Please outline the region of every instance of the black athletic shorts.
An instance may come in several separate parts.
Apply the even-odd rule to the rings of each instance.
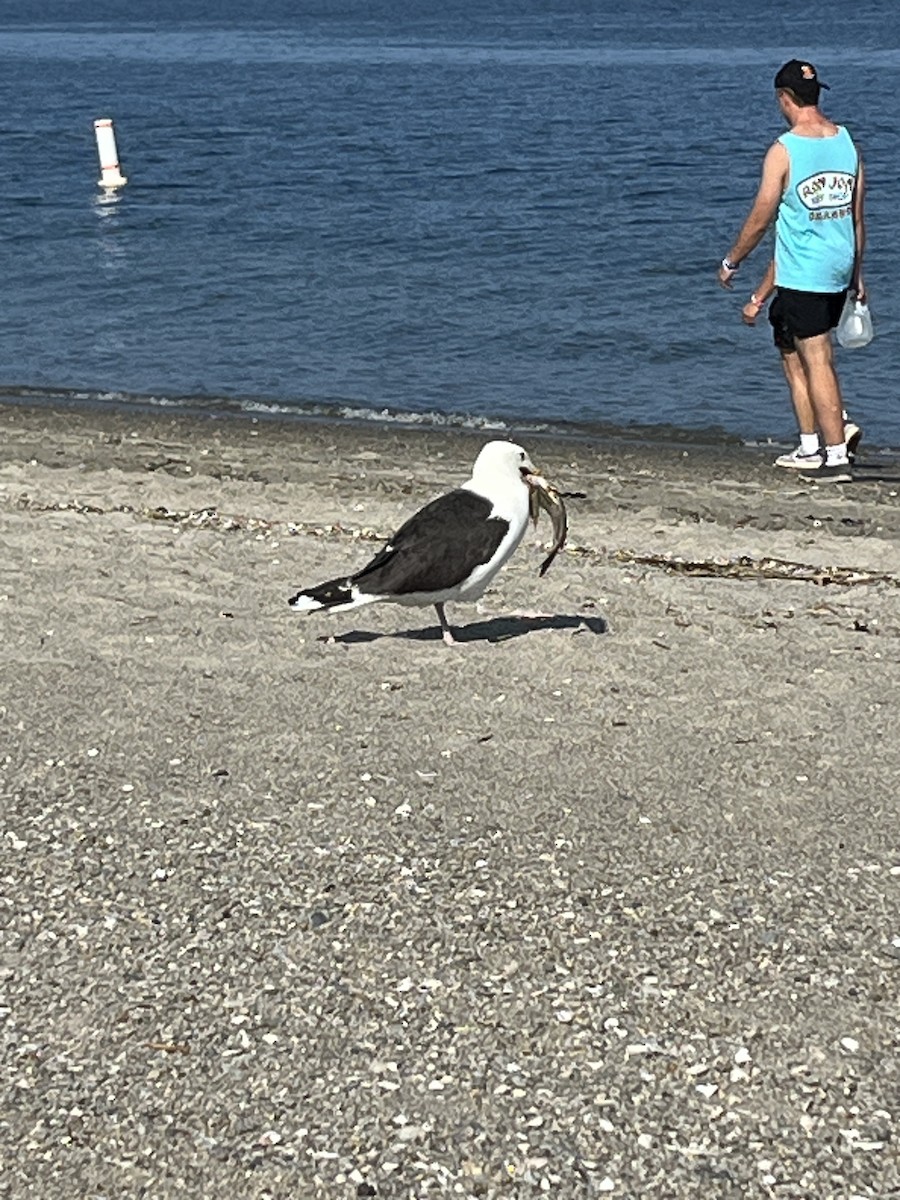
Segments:
[[[791,351],[795,349],[795,340],[808,338],[824,334],[835,328],[838,324],[847,294],[847,289],[834,293],[817,293],[784,288],[779,288],[769,309],[768,318],[773,328],[774,342],[779,350]]]

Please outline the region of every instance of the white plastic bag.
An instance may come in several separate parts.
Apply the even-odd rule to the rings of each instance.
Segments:
[[[850,349],[864,347],[871,341],[874,335],[873,322],[868,305],[848,293],[836,331],[837,340],[842,347]]]

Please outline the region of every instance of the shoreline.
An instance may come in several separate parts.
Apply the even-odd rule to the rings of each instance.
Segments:
[[[112,419],[135,413],[162,420],[169,416],[185,420],[250,421],[262,424],[345,426],[391,430],[442,432],[471,432],[477,436],[510,438],[655,446],[659,444],[780,452],[794,444],[791,432],[781,437],[736,434],[720,426],[687,427],[659,424],[633,424],[625,426],[600,421],[570,422],[535,417],[519,419],[501,415],[483,418],[463,413],[409,412],[384,408],[371,410],[349,403],[291,405],[254,398],[156,397],[152,395],[116,395],[69,389],[6,386],[0,390],[0,409],[11,407],[62,414],[85,412],[109,413]],[[900,448],[866,442],[867,455],[887,461],[900,457]]]
[[[438,432],[468,432],[487,437],[525,436],[566,441],[591,441],[601,439],[641,443],[670,442],[737,446],[757,444],[717,426],[690,428],[652,424],[621,426],[600,421],[578,423],[539,417],[517,419],[499,414],[481,418],[473,414],[431,411],[417,412],[386,408],[369,408],[349,402],[289,404],[258,398],[160,397],[150,394],[117,395],[56,388],[8,387],[0,390],[0,406],[19,407],[34,411],[110,413],[113,418],[133,413],[163,419],[167,416],[189,420],[275,422],[289,427],[297,424]]]
[[[550,480],[569,492],[570,544],[539,579],[550,524],[529,532],[480,605],[447,606],[460,647],[443,646],[433,611],[378,605],[339,614],[291,614],[286,599],[296,588],[358,568],[414,509],[465,478],[485,433],[0,407],[0,707],[6,733],[0,763],[5,819],[0,855],[8,938],[0,965],[4,1038],[14,1097],[1,1132],[9,1196],[136,1195],[406,1197],[449,1191],[496,1200],[510,1193],[691,1199],[711,1184],[728,1200],[794,1189],[813,1196],[889,1194],[900,1186],[896,1146],[900,747],[895,735],[900,659],[900,468],[863,463],[859,485],[818,487],[774,469],[764,450],[521,439]]]

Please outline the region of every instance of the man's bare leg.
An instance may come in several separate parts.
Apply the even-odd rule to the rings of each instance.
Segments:
[[[800,436],[800,445],[795,450],[779,456],[775,461],[776,466],[808,471],[816,470],[822,466],[823,458],[805,368],[798,352],[794,349],[780,348],[782,367],[788,386]]]
[[[817,430],[814,410],[810,397],[806,374],[799,354],[795,351],[781,350],[782,367],[788,386],[800,435],[816,435]]]
[[[846,447],[844,431],[843,404],[839,382],[834,368],[832,343],[830,332],[812,337],[796,340],[797,351],[806,377],[809,397],[815,417],[815,421],[821,433],[826,448]]]

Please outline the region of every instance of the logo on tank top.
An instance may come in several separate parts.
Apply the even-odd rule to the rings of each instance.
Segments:
[[[821,172],[803,180],[796,185],[795,191],[800,201],[809,212],[811,220],[835,218],[850,215],[852,203],[855,175],[844,172]]]

